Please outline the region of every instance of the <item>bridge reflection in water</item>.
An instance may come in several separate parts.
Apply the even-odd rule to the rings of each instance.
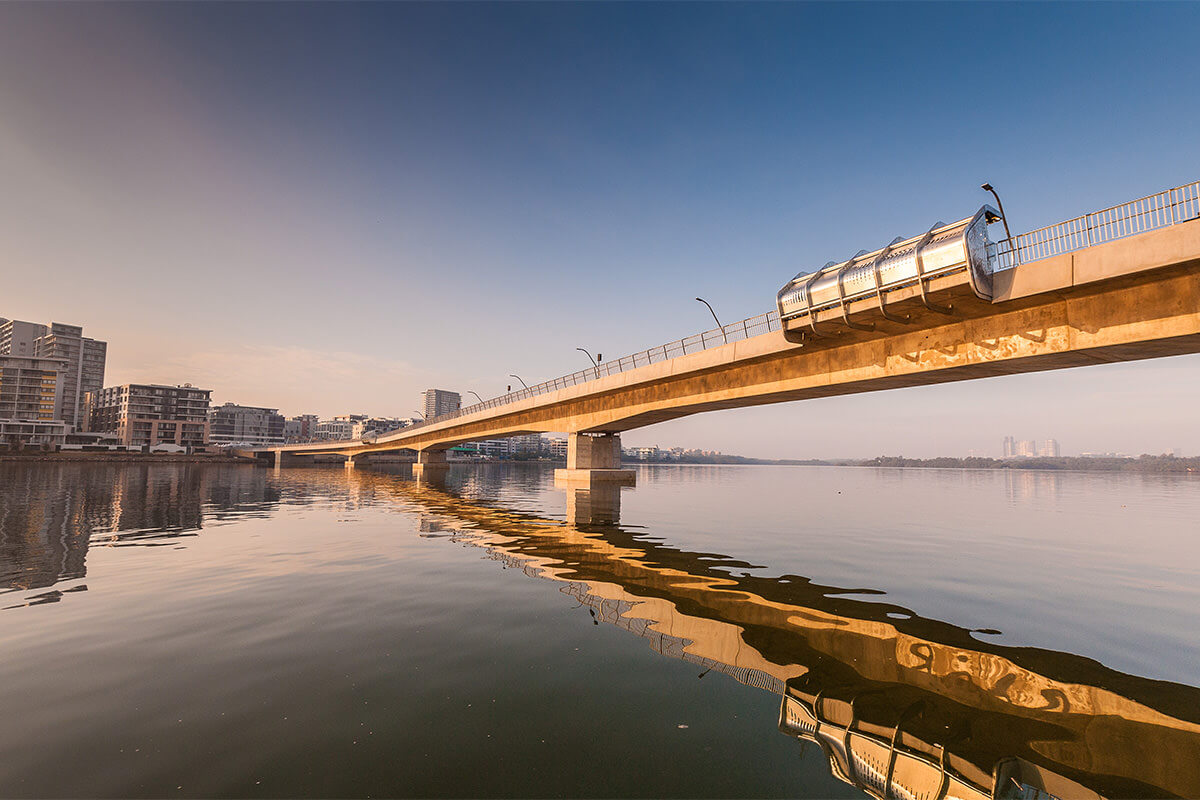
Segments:
[[[26,473],[27,485],[0,497],[7,532],[0,540],[0,593],[63,587],[1,608],[56,601],[65,593],[86,588],[63,583],[84,579],[87,547],[163,546],[226,516],[272,515],[280,504],[307,504],[326,496],[351,505],[385,500],[420,517],[420,530],[448,532],[450,540],[481,548],[504,565],[559,584],[561,592],[592,609],[595,619],[643,637],[657,653],[694,663],[700,676],[718,672],[778,697],[780,732],[820,746],[836,775],[879,798],[1084,797],[1200,797],[1200,688],[1121,673],[1077,654],[1004,645],[977,639],[981,634],[884,601],[880,590],[822,585],[798,575],[750,575],[755,565],[719,554],[678,549],[619,525],[621,490],[613,485],[568,489],[566,522],[468,500],[479,473],[447,492],[445,470],[414,482],[373,470],[296,470],[283,490],[261,470],[243,467],[198,469],[163,467],[89,470],[82,494],[63,489],[85,473],[65,468]],[[1010,493],[1053,491],[1055,487],[1016,483]],[[533,472],[505,480],[538,482]]]
[[[403,483],[390,476],[358,471],[348,478],[413,505],[428,524],[452,533],[452,540],[487,549],[490,557],[532,576],[562,583],[561,591],[592,608],[596,619],[643,637],[661,654],[691,662],[780,697],[779,731],[820,746],[837,776],[878,798],[1200,797],[1200,688],[1116,672],[1093,660],[1070,653],[993,644],[975,638],[986,633],[919,616],[896,604],[865,599],[882,591],[819,585],[795,574],[770,578],[734,572],[755,566],[723,555],[679,550],[619,527],[619,487],[568,488],[567,523],[471,502],[428,483]]]

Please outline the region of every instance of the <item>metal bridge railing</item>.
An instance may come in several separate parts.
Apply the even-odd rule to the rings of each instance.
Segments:
[[[1020,264],[1200,218],[1200,180],[1159,193],[1029,232],[989,245],[995,271],[1008,269]],[[766,313],[649,349],[475,404],[402,429],[407,431],[505,405],[602,378],[748,338],[781,328],[778,310]]]
[[[760,315],[707,331],[614,360],[603,362],[595,366],[459,409],[402,429],[408,431],[437,422],[442,422],[537,396],[612,375],[720,346],[734,341],[746,339],[781,328],[778,311],[772,311]]]
[[[1153,230],[1200,218],[1200,182],[1195,182],[1152,195],[996,242],[993,251],[996,272],[1011,268],[1019,264],[1050,257]]]

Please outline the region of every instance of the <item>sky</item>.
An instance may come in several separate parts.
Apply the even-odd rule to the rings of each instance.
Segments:
[[[986,179],[1001,192],[1014,231],[1030,230],[1200,178],[1200,96],[1195,59],[1200,4],[778,4],[0,3],[0,317],[73,323],[109,343],[106,382],[190,383],[213,390],[213,401],[277,407],[285,413],[411,415],[429,386],[496,396],[519,375],[530,384],[587,366],[577,346],[615,358],[712,327],[702,295],[726,322],[765,312],[791,275],[971,214],[990,198],[978,188]],[[623,434],[624,444],[697,447],[766,458],[1000,455],[1002,438],[1058,439],[1064,451],[1200,452],[1200,355],[699,414]]]

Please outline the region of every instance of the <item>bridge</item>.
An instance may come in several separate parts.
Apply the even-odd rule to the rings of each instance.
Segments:
[[[329,453],[345,455],[347,467],[369,454],[408,449],[417,451],[416,474],[446,468],[446,450],[467,442],[544,432],[568,433],[568,467],[555,473],[558,482],[632,482],[633,471],[619,469],[621,432],[701,412],[1028,372],[1200,352],[1200,182],[1196,182],[993,243],[986,240],[986,260],[947,270],[922,264],[922,253],[957,231],[971,231],[1002,218],[986,206],[974,217],[854,258],[814,274],[836,289],[836,302],[814,307],[815,284],[808,282],[808,312],[795,317],[773,311],[514,392],[373,438],[264,447],[242,452],[285,465],[301,457]],[[915,265],[915,278],[886,285],[879,266],[903,251]],[[865,290],[856,290],[849,275],[869,275],[873,266],[874,282]]]

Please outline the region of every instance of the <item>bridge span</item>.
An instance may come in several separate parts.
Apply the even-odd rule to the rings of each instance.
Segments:
[[[1200,352],[1200,182],[991,244],[986,275],[972,275],[970,270],[929,276],[886,290],[880,285],[868,294],[850,297],[837,279],[840,302],[795,319],[772,312],[614,361],[373,438],[272,446],[245,451],[282,465],[301,456],[335,452],[346,456],[348,466],[363,455],[406,449],[418,451],[416,472],[444,468],[448,448],[467,442],[541,432],[566,432],[569,436],[567,468],[555,476],[562,481],[632,480],[632,471],[620,470],[620,432],[701,412],[995,376]],[[863,264],[886,256],[891,246],[846,263]]]

